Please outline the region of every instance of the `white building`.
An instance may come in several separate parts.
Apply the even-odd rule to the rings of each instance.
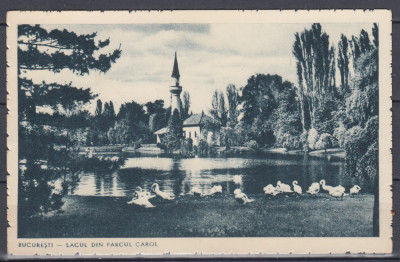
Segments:
[[[189,117],[183,121],[183,134],[184,138],[191,138],[193,141],[193,145],[197,146],[200,140],[205,140],[209,145],[214,143],[219,144],[219,129],[218,125],[212,117],[205,115],[203,111],[201,114],[194,114]],[[173,86],[170,86],[169,90],[171,94],[171,115],[174,111],[176,108],[181,114],[181,102],[180,95],[182,91],[182,86],[179,85],[179,81],[180,77],[177,58],[176,51],[172,74]],[[153,133],[157,136],[157,144],[162,142],[163,138],[167,132],[167,126]]]
[[[201,114],[195,114],[186,119],[183,123],[183,135],[186,139],[191,138],[193,141],[193,145],[196,146],[198,145],[200,140],[205,140],[210,145],[214,143],[219,145],[219,129],[218,125],[214,119],[210,116],[206,115],[202,112]]]
[[[193,114],[183,122],[183,137],[187,139],[191,138],[193,142],[193,146],[197,146],[201,140],[207,141],[208,145],[214,144],[219,145],[219,128],[217,122],[211,117],[202,113],[200,114]],[[167,132],[167,126],[153,133],[157,136],[157,143],[161,143],[164,137]]]

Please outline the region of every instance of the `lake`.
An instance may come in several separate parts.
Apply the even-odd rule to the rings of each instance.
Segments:
[[[127,161],[115,172],[105,173],[101,167],[97,173],[86,173],[82,175],[75,189],[63,198],[64,203],[61,211],[43,218],[19,217],[19,237],[36,238],[81,237],[85,238],[96,237],[106,238],[113,237],[256,237],[369,237],[373,235],[373,208],[374,198],[371,182],[345,175],[345,168],[343,160],[294,155],[272,154],[243,157],[200,157],[184,159],[176,159],[159,156],[131,155],[122,154]],[[290,185],[296,179],[305,192],[311,183],[319,181],[324,178],[329,186],[343,185],[348,193],[350,187],[356,184],[362,188],[361,195],[354,197],[345,197],[342,202],[324,192],[314,196],[303,194],[302,196],[281,194],[275,197],[265,195],[262,188],[270,183],[276,185],[278,180]],[[126,204],[131,200],[137,185],[149,192],[153,183],[158,183],[161,190],[174,193],[177,197],[171,201],[153,197],[150,202],[156,207],[147,209],[139,206]],[[222,195],[198,197],[187,194],[194,187],[199,187],[206,193],[215,185],[221,185],[223,189]],[[233,191],[239,188],[255,201],[243,206],[233,198]],[[234,182],[234,176],[241,176],[241,181]]]
[[[258,194],[263,194],[263,187],[269,184],[276,185],[277,181],[292,185],[293,180],[297,180],[305,193],[311,183],[325,179],[327,184],[332,186],[341,185],[346,188],[346,192],[355,184],[359,185],[362,189],[361,193],[373,193],[373,187],[370,181],[345,175],[345,168],[343,160],[294,155],[287,155],[270,153],[258,156],[244,157],[232,157],[228,158],[222,157],[200,157],[184,159],[175,159],[166,157],[142,156],[128,156],[124,165],[116,172],[105,174],[86,173],[82,175],[80,182],[72,193],[73,195],[88,196],[132,196],[137,186],[142,187],[145,191],[149,191],[153,183],[158,183],[163,191],[171,192],[177,195],[185,195],[194,187],[200,187],[205,193],[215,185],[222,185],[224,194],[233,194],[234,189],[240,187],[247,195]],[[240,175],[243,179],[236,185],[233,180],[234,175]]]

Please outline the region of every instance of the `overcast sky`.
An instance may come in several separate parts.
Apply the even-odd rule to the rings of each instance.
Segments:
[[[99,40],[110,38],[111,44],[105,51],[110,51],[117,48],[121,45],[122,55],[106,74],[94,72],[84,76],[77,76],[67,70],[56,74],[44,71],[36,72],[28,74],[35,82],[48,81],[55,81],[61,83],[67,83],[71,82],[78,87],[90,87],[99,97],[103,102],[112,100],[118,111],[120,105],[125,102],[135,101],[141,103],[163,99],[169,107],[169,93],[168,88],[171,83],[171,77],[174,55],[177,50],[181,82],[184,91],[188,91],[191,95],[192,103],[191,110],[195,113],[209,110],[212,93],[216,89],[224,90],[228,84],[234,84],[238,87],[244,86],[251,75],[258,73],[280,74],[284,79],[297,83],[295,60],[292,54],[292,48],[295,33],[310,28],[311,24],[140,24],[127,25],[45,25],[46,29],[58,28],[71,30],[79,34],[97,32]],[[336,46],[342,33],[348,36],[357,35],[363,28],[371,35],[372,24],[347,24],[322,24],[322,29],[329,34],[331,43]],[[95,111],[93,105],[89,111]]]

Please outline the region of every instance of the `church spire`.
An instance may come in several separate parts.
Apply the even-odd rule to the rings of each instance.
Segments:
[[[174,62],[173,69],[171,77],[175,78],[175,79],[179,80],[180,76],[179,71],[177,58],[177,54],[175,50],[175,58]]]

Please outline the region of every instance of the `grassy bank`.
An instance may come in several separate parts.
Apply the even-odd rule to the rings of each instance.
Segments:
[[[365,194],[353,198],[347,197],[342,201],[334,199],[323,193],[316,197],[306,196],[297,197],[280,195],[275,198],[259,195],[250,196],[257,200],[244,206],[238,204],[231,195],[207,197],[182,196],[173,201],[165,201],[157,199],[151,199],[156,208],[146,209],[125,203],[131,198],[74,196],[68,196],[62,212],[50,217],[43,218],[19,219],[19,237],[26,238],[32,238],[43,237],[47,238],[70,237],[217,237],[258,237],[262,236],[271,237],[313,237],[317,236],[326,237],[363,237],[372,236],[372,221],[373,195]]]

